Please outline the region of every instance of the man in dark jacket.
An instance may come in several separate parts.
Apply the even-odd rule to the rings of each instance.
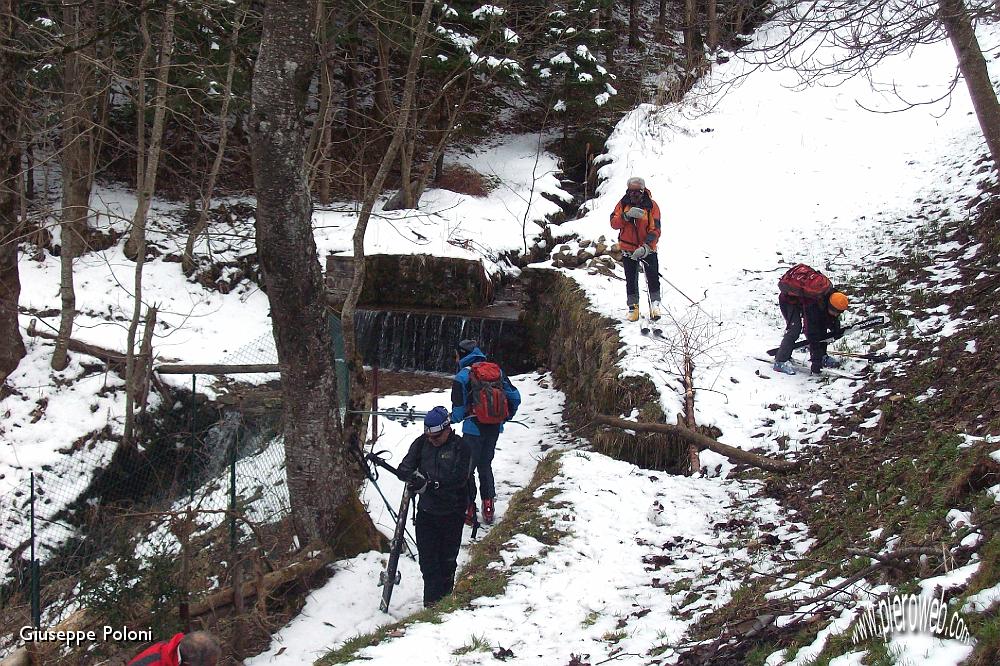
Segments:
[[[850,306],[846,295],[837,291],[830,291],[816,299],[812,299],[790,296],[782,292],[779,296],[779,306],[786,323],[786,329],[777,353],[773,370],[787,374],[796,374],[790,360],[794,344],[804,328],[809,345],[812,375],[820,375],[823,367],[835,368],[840,366],[839,362],[827,354],[827,344],[823,339],[842,336],[840,316]]]
[[[399,476],[408,482],[411,493],[419,496],[415,525],[420,567],[424,582],[423,602],[426,608],[452,592],[463,528],[470,472],[470,451],[462,437],[451,429],[448,410],[441,405],[428,412],[424,420],[424,433],[414,441],[398,467]]]
[[[218,642],[209,632],[197,631],[187,635],[180,633],[176,634],[170,640],[158,642],[132,659],[127,666],[216,666],[220,658],[221,650]]]
[[[650,303],[650,318],[656,320],[660,315],[660,292],[657,244],[661,234],[660,208],[653,199],[642,178],[634,176],[627,181],[627,190],[611,214],[610,221],[612,228],[619,231],[619,245],[623,253],[623,264],[625,273],[628,319],[636,322],[639,318],[639,301],[638,270],[640,262],[644,268]]]
[[[458,371],[452,381],[452,423],[463,423],[463,435],[471,450],[473,473],[470,477],[468,505],[466,513],[466,523],[471,525],[475,522],[476,510],[476,491],[475,472],[478,470],[484,522],[491,525],[494,521],[496,492],[492,464],[499,435],[503,429],[503,423],[482,423],[473,415],[472,366],[488,360],[486,354],[479,348],[476,340],[469,339],[458,342],[455,356],[458,366]],[[513,418],[520,404],[520,394],[501,370],[500,380],[507,407],[505,421]]]

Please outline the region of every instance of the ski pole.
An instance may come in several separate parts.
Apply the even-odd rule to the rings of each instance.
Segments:
[[[827,352],[831,355],[853,358],[857,358],[874,362],[884,362],[890,360],[890,354],[868,353],[855,353],[832,351]]]
[[[711,315],[700,306],[700,302],[696,302],[664,276],[661,271],[657,270],[657,276],[691,303],[691,305],[695,306],[710,319],[714,319],[715,318]],[[642,265],[644,274],[646,271],[646,264],[644,260],[639,260],[639,262]],[[721,320],[718,325],[722,325]]]

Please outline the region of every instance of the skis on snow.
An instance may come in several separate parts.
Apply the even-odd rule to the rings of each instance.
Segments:
[[[641,335],[663,338],[663,331],[658,325],[659,317],[654,318],[650,317],[641,317],[638,321]]]
[[[380,610],[387,613],[389,606],[394,586],[400,583],[401,575],[398,570],[398,563],[405,537],[405,525],[411,499],[409,484],[405,484],[398,512],[394,534],[390,546],[389,556],[385,570],[380,573],[379,584],[382,588],[382,593],[380,605]]]
[[[837,378],[862,381],[867,378],[859,375],[849,373],[838,369],[828,368],[823,367],[821,376],[825,375],[830,377]],[[809,366],[795,359],[791,359],[792,365],[804,371],[809,370]],[[757,360],[767,364],[772,367],[774,363],[774,358],[754,357]]]

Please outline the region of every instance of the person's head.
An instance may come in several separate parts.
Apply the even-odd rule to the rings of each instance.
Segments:
[[[181,666],[216,666],[221,656],[221,647],[213,635],[204,631],[197,631],[184,636],[178,644],[178,655]]]
[[[840,291],[831,293],[828,300],[828,310],[830,315],[838,317],[849,308],[849,300],[847,296]]]
[[[643,178],[636,176],[628,178],[627,185],[627,196],[630,202],[634,204],[641,202],[645,194],[645,182]]]
[[[469,354],[477,348],[478,344],[476,340],[472,339],[463,339],[457,343],[455,347],[456,361],[458,361]]]
[[[451,433],[450,415],[447,409],[442,406],[436,406],[425,415],[424,420],[424,433],[428,440],[435,446],[440,446],[447,441]]]

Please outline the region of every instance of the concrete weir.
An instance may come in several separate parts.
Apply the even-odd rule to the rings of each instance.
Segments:
[[[377,255],[367,258],[366,280],[355,325],[366,364],[378,363],[381,368],[414,372],[452,373],[453,367],[452,349],[455,342],[466,337],[480,340],[484,349],[512,375],[541,367],[550,367],[558,386],[568,395],[567,415],[587,433],[594,414],[628,414],[637,408],[642,422],[666,422],[655,385],[644,377],[621,377],[618,362],[623,352],[614,321],[592,312],[586,297],[573,280],[560,272],[543,269],[524,269],[516,283],[495,284],[477,261],[421,255]],[[593,428],[591,440],[601,452],[648,468],[679,472],[684,464],[686,445],[665,434],[628,434],[619,430]],[[327,256],[327,283],[332,303],[342,302],[353,271],[352,257]]]

